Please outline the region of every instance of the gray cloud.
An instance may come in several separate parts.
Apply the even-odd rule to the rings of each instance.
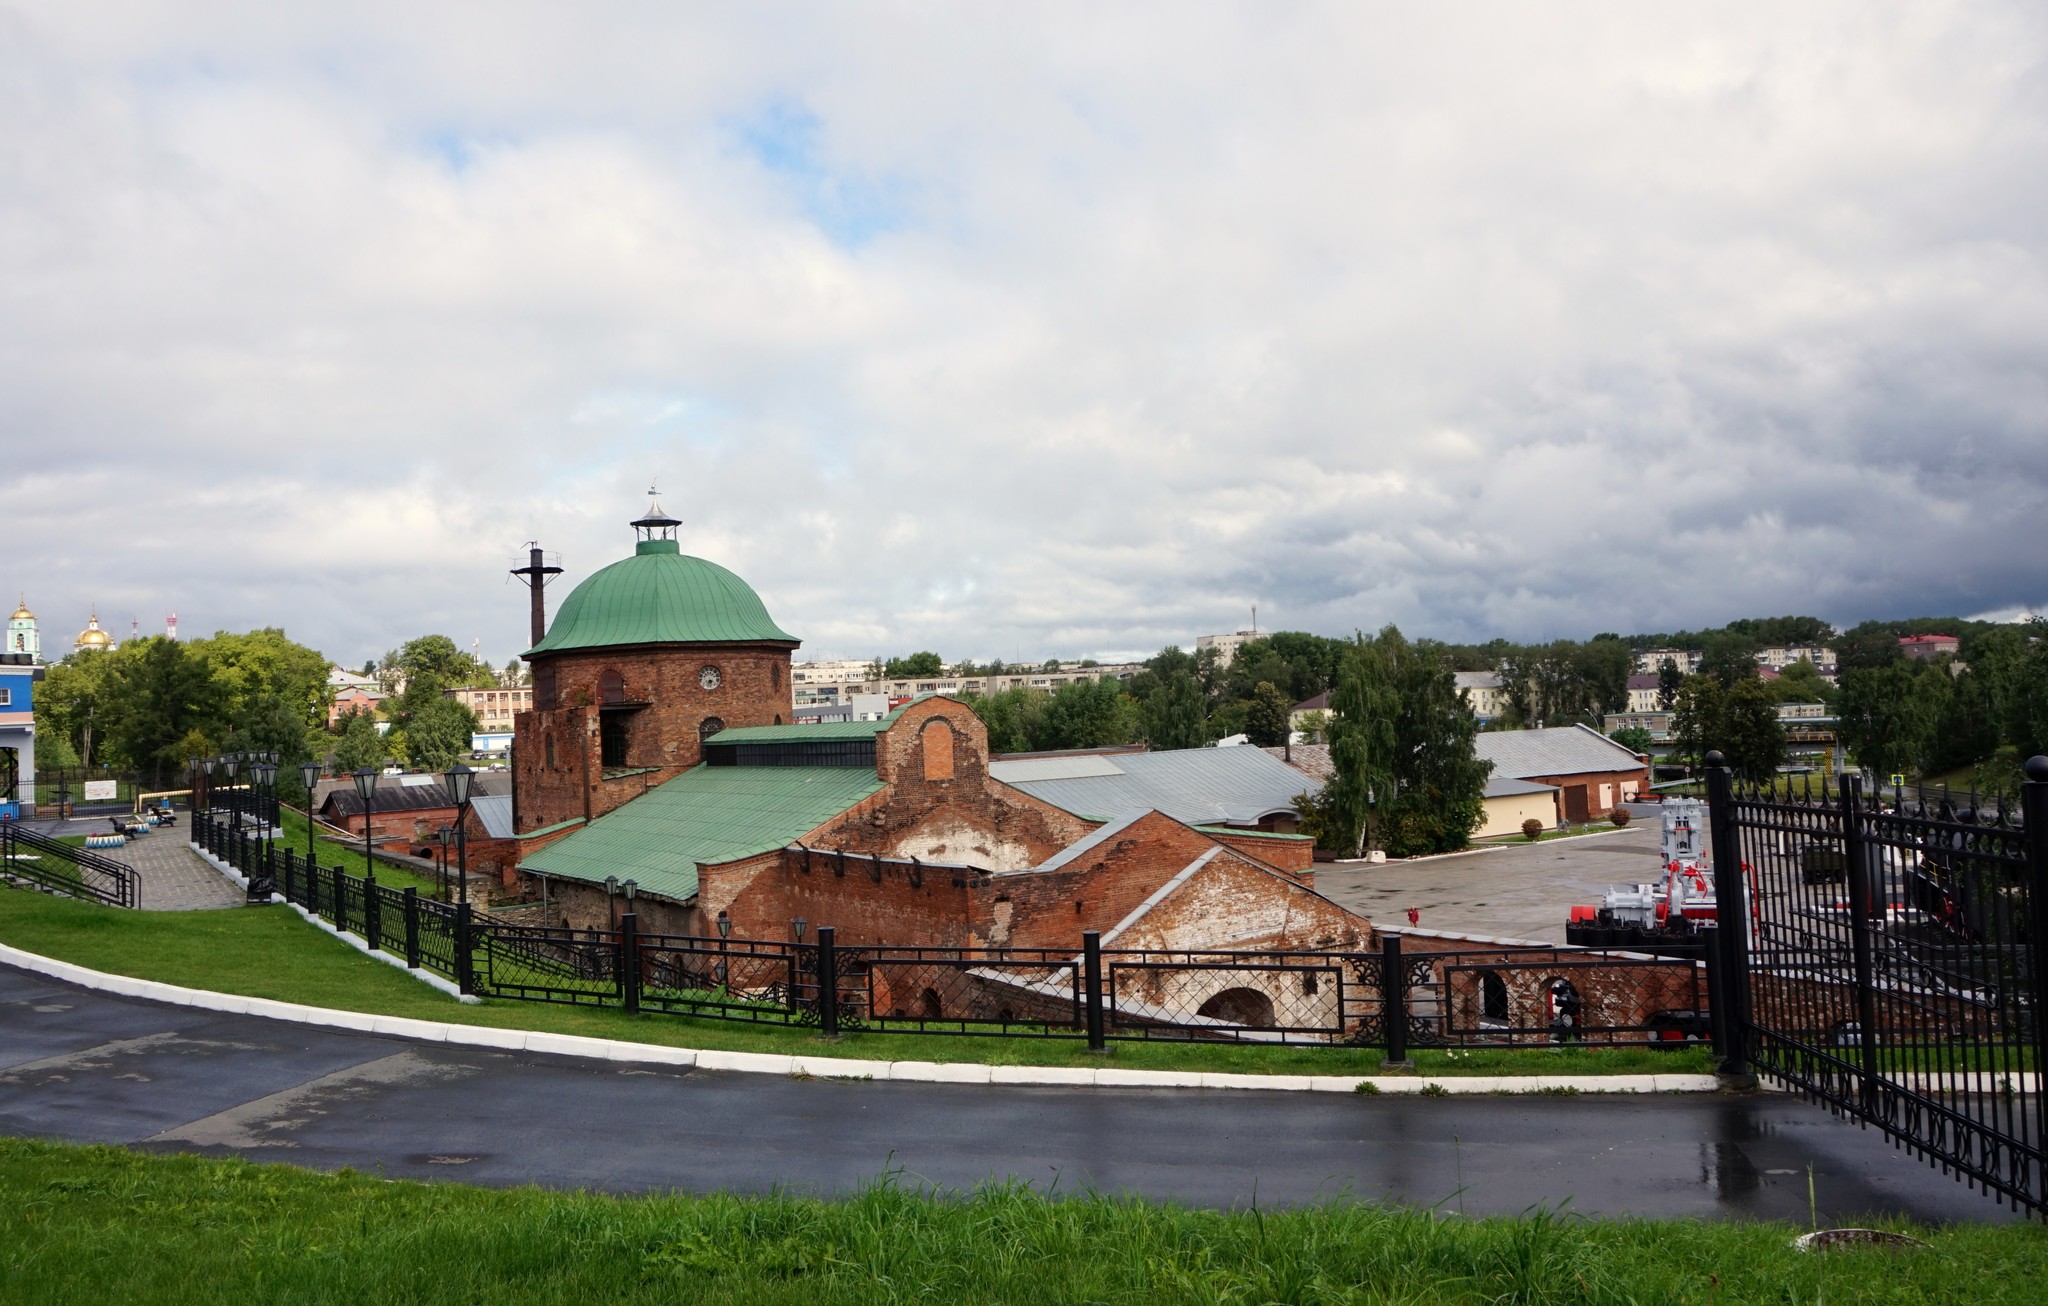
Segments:
[[[1741,615],[1809,610],[1833,618],[2044,606],[2039,521],[2048,502],[2043,17],[2034,5],[1718,7],[1712,13],[1237,6],[938,12],[755,6],[705,13],[652,4],[591,16],[548,6],[360,6],[321,16],[268,5],[136,6],[0,14],[0,428],[7,431],[21,587],[51,628],[179,610],[187,632],[273,623],[349,662],[436,629],[501,661],[523,642],[523,597],[503,574],[536,537],[578,578],[621,555],[650,477],[695,550],[747,575],[814,654],[856,656],[924,646],[981,658],[1142,651],[1260,618],[1262,625],[1521,638],[1710,624]]]

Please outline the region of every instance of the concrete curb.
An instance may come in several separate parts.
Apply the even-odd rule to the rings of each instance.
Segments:
[[[0,963],[97,992],[194,1008],[436,1043],[622,1062],[801,1077],[1044,1087],[1185,1088],[1427,1095],[1512,1094],[1632,1094],[1718,1091],[1713,1075],[1551,1076],[1313,1076],[893,1061],[683,1048],[590,1037],[428,1021],[341,1010],[215,992],[108,974],[0,944]]]

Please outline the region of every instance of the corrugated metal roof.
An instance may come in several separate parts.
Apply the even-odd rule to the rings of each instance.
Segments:
[[[1127,774],[1116,762],[1107,757],[1096,755],[1083,756],[1038,758],[998,761],[993,766],[1001,768],[997,775],[1007,783],[1015,784],[1028,781],[1071,779]]]
[[[563,601],[545,637],[522,656],[584,648],[673,642],[798,642],[774,623],[757,593],[735,574],[711,561],[680,554],[673,540],[641,541],[634,555],[604,567],[576,586]]]
[[[1181,750],[1065,760],[1094,762],[1119,773],[1039,778],[1013,778],[1013,768],[1033,766],[1038,762],[991,762],[991,776],[1075,814],[1105,814],[1156,809],[1189,824],[1253,824],[1265,816],[1291,811],[1294,796],[1317,787],[1307,776],[1255,748]]]
[[[636,880],[643,890],[678,900],[688,900],[698,892],[697,865],[716,864],[783,847],[882,788],[871,770],[833,767],[711,767],[699,765],[523,860],[524,869],[601,884],[608,876]]]
[[[1518,779],[1503,777],[1490,777],[1487,781],[1483,794],[1484,798],[1491,798],[1556,792],[1556,787]]]
[[[711,744],[764,743],[795,743],[870,738],[888,728],[901,714],[904,708],[899,708],[881,720],[800,723],[780,726],[735,727],[723,730],[704,741]]]
[[[1534,777],[1631,770],[1643,765],[1632,752],[1585,725],[1568,727],[1510,731],[1485,731],[1475,736],[1475,752],[1480,759],[1492,761],[1496,777],[1524,779]]]
[[[514,833],[511,795],[486,795],[472,799],[472,808],[481,822],[487,835],[492,838],[512,838]]]

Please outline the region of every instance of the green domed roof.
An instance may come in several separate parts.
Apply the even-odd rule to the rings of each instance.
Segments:
[[[758,595],[737,574],[704,559],[681,554],[674,539],[640,540],[635,555],[603,568],[574,588],[563,602],[545,637],[522,656],[527,657],[589,648],[664,643],[777,641],[795,644],[797,640],[774,623]]]

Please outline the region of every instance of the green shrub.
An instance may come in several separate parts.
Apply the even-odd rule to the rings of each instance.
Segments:
[[[1544,823],[1536,818],[1529,818],[1522,823],[1521,830],[1526,839],[1530,841],[1535,841],[1539,839],[1545,828]]]

